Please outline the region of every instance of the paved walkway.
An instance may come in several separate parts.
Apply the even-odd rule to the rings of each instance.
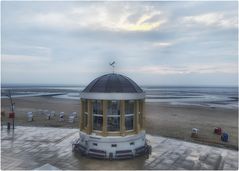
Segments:
[[[72,152],[71,145],[71,141],[79,136],[79,129],[50,128],[36,127],[29,127],[17,126],[15,130],[6,131],[8,130],[4,127],[1,132],[1,169],[15,170],[20,169],[25,170],[38,168],[46,164],[49,164],[60,169],[74,170],[85,169],[101,169],[105,170],[110,169],[170,169],[227,169],[238,170],[238,151],[236,151],[192,143],[166,138],[147,135],[152,145],[152,155],[147,159],[143,157],[139,157],[134,159],[117,161],[101,160],[86,158]]]

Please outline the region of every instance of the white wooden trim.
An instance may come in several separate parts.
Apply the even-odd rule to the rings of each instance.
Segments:
[[[139,99],[143,99],[145,98],[145,94],[144,92],[142,93],[96,93],[86,92],[88,93],[82,92],[80,95],[81,98],[84,99],[88,99],[105,100],[130,100]]]

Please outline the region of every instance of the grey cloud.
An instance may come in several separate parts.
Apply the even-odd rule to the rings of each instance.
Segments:
[[[118,63],[117,67],[122,68],[134,66],[139,69],[144,66],[161,65],[180,67],[181,65],[202,64],[213,64],[218,62],[225,63],[233,63],[237,62],[237,37],[238,33],[237,28],[224,28],[217,26],[206,26],[195,23],[187,26],[182,19],[187,16],[194,16],[203,14],[216,12],[224,14],[226,18],[237,17],[237,10],[234,2],[150,2],[87,2],[3,2],[2,19],[2,54],[24,56],[48,56],[52,61],[44,65],[48,69],[51,74],[46,78],[48,82],[56,82],[60,80],[53,81],[57,71],[65,76],[64,82],[73,81],[72,77],[69,81],[67,76],[79,74],[85,82],[90,78],[102,72],[108,72],[108,62],[115,59]],[[121,15],[126,13],[130,14],[127,19],[128,22],[133,23],[137,22],[142,15],[160,11],[161,13],[143,21],[149,23],[163,20],[167,21],[158,28],[147,31],[142,31],[110,30],[103,27],[92,26],[86,27],[77,27],[73,29],[62,27],[49,27],[43,24],[38,24],[30,20],[33,15],[40,14],[45,14],[50,12],[67,13],[71,12],[75,7],[87,12],[87,9],[102,9],[108,13],[111,21],[117,21]],[[4,63],[3,81],[15,81],[10,79],[15,73],[20,71],[25,74],[24,65],[20,65],[16,62],[13,68]],[[133,72],[125,73],[139,81],[151,78],[152,83],[154,73],[146,73],[139,76]],[[220,75],[198,75],[194,73],[195,78],[201,79],[206,84],[206,79],[211,79],[210,85],[215,79],[215,85]],[[171,75],[169,80],[166,76],[161,77],[159,83],[165,81],[170,84],[174,84],[174,77]],[[194,76],[184,75],[178,81],[179,85]],[[24,80],[29,82],[34,81],[34,76],[29,74]],[[32,72],[43,78],[45,73],[40,72],[40,66],[38,71]],[[154,46],[155,43],[168,43],[168,46]],[[231,78],[228,82],[232,83],[236,76],[236,72]],[[60,68],[65,66],[65,72],[61,71]],[[92,72],[84,68],[93,68]],[[76,66],[80,70],[74,69],[71,68]],[[37,66],[36,62],[33,66]]]

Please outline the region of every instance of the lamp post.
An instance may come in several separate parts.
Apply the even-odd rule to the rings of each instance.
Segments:
[[[13,128],[14,130],[14,121],[15,117],[14,108],[15,103],[13,101],[11,95],[11,90],[9,90],[9,94],[8,95],[10,100],[11,106],[11,113],[9,113],[9,118],[12,118]]]

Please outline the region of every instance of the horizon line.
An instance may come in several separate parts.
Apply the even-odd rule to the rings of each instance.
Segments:
[[[1,89],[2,87],[6,87],[23,86],[32,86],[36,87],[38,86],[40,87],[55,86],[59,87],[64,86],[73,86],[78,87],[76,86],[84,87],[88,85],[88,84],[73,83],[67,84],[69,83],[63,84],[55,83],[44,83],[46,84],[38,83],[1,83]],[[164,84],[150,84],[146,85],[138,84],[139,86],[144,87],[238,87],[238,83],[237,85],[209,85],[205,84],[191,85],[184,85],[180,84],[176,85]]]

